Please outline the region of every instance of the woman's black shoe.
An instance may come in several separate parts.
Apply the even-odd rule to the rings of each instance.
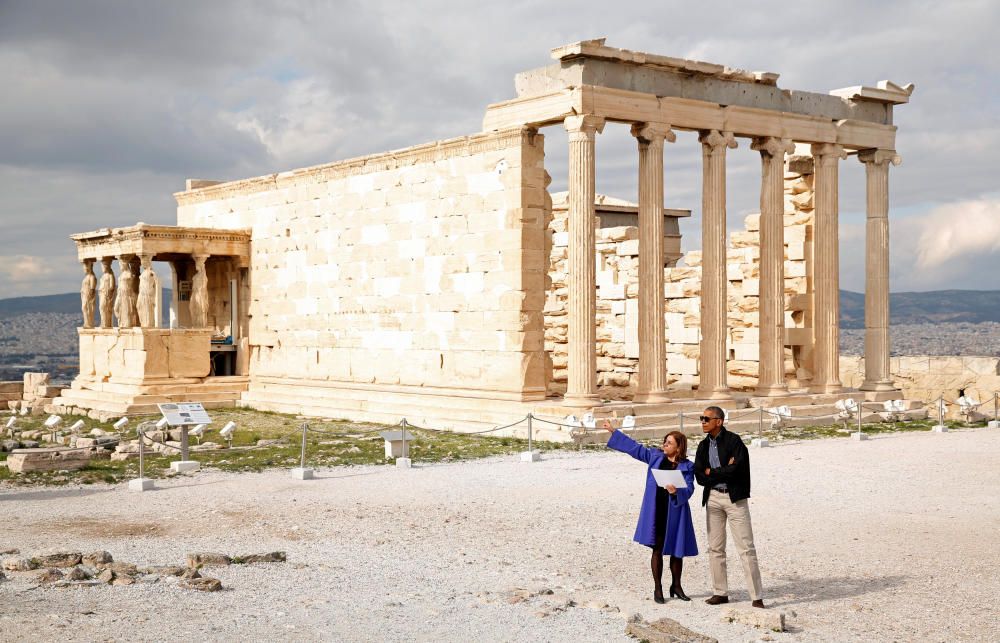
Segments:
[[[654,591],[653,599],[655,603],[662,604],[667,603],[661,591]]]
[[[683,589],[678,586],[670,586],[669,592],[671,597],[675,597],[684,601],[688,601],[692,600],[683,592]]]

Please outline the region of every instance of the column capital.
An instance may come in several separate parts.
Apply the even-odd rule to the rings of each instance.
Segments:
[[[593,115],[586,114],[582,115],[567,116],[564,120],[564,128],[571,134],[582,133],[587,135],[591,135],[602,132],[606,122],[606,118]]]
[[[732,132],[716,130],[704,130],[699,133],[699,141],[709,154],[713,155],[722,152],[726,149],[735,149],[739,146]]]
[[[859,152],[857,156],[859,161],[866,164],[872,163],[877,164],[883,164],[890,163],[895,166],[901,165],[901,158],[894,150],[874,149],[867,149]]]
[[[810,151],[813,157],[820,160],[820,162],[826,162],[839,160],[847,158],[847,154],[842,145],[830,143],[820,143],[810,145]]]
[[[652,122],[633,123],[631,130],[631,134],[642,142],[648,143],[665,141],[673,143],[676,139],[676,136],[669,124]]]
[[[754,137],[750,148],[772,157],[777,157],[794,152],[795,146],[791,139],[775,137]]]

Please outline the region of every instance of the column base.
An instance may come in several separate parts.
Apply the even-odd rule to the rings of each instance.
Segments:
[[[781,385],[760,386],[755,389],[754,395],[760,397],[777,397],[790,395],[786,385]]]
[[[696,396],[700,399],[723,400],[729,400],[733,397],[729,388],[722,386],[715,386],[710,388],[702,388],[700,387],[696,389]]]
[[[633,403],[661,403],[670,402],[671,398],[666,391],[654,391],[656,392],[636,393],[633,398]]]
[[[814,384],[809,387],[809,391],[813,393],[826,394],[834,394],[842,392],[845,390],[840,382],[833,384]]]
[[[588,408],[602,405],[603,403],[599,395],[595,394],[566,394],[563,401],[563,405],[578,408]]]
[[[859,388],[859,390],[866,391],[880,392],[891,391],[898,391],[893,382],[889,380],[871,381],[866,380]]]

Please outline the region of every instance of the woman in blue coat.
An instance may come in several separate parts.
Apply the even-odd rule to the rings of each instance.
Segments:
[[[605,425],[612,434],[606,446],[627,454],[647,464],[646,485],[637,525],[634,536],[635,541],[651,548],[651,567],[654,583],[654,602],[665,603],[661,584],[664,554],[669,555],[672,581],[669,590],[670,596],[689,601],[681,586],[681,577],[684,557],[698,555],[698,550],[688,501],[694,489],[693,465],[687,458],[687,437],[678,431],[669,432],[663,439],[662,450],[646,448],[623,433]],[[651,469],[676,469],[681,471],[687,485],[684,489],[671,486],[659,487],[652,474]]]

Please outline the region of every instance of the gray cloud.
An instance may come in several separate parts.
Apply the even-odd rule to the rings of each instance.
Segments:
[[[994,35],[1000,8],[993,2],[795,3],[772,1],[744,4],[644,2],[611,12],[603,2],[508,2],[477,6],[459,2],[255,1],[140,3],[107,0],[67,3],[10,0],[0,3],[0,68],[5,70],[0,116],[0,215],[9,243],[0,253],[0,272],[44,266],[32,281],[0,277],[0,296],[76,290],[79,276],[68,234],[109,225],[174,221],[172,194],[187,177],[233,179],[341,159],[476,132],[488,103],[514,97],[513,74],[550,63],[549,48],[579,39],[607,36],[610,45],[780,72],[782,87],[821,91],[884,79],[918,84],[912,103],[896,109],[903,166],[892,170],[891,193],[899,239],[916,244],[906,220],[950,203],[979,199],[995,189],[994,168],[1000,166],[997,74],[1000,58]],[[665,154],[667,206],[692,208],[696,215],[682,224],[687,248],[699,245],[700,153],[691,133],[682,133]],[[841,198],[845,288],[864,287],[856,253],[864,238],[850,236],[864,225],[864,169],[853,159],[843,163]],[[598,190],[625,198],[636,198],[636,151],[626,127],[609,126],[599,143]],[[744,140],[730,155],[728,181],[731,228],[758,207],[759,159]],[[547,163],[555,189],[565,188],[566,141],[559,128],[546,128]],[[919,266],[906,264],[906,252],[895,254],[894,283],[914,290],[934,279]],[[959,281],[976,269],[961,257],[949,259]],[[998,251],[984,250],[983,258],[996,261]]]

